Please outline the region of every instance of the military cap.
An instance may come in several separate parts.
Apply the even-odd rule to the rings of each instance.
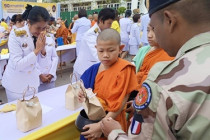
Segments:
[[[149,3],[149,15],[151,18],[151,15],[159,10],[164,8],[168,6],[173,3],[178,2],[176,1],[181,1],[179,0],[150,0]]]

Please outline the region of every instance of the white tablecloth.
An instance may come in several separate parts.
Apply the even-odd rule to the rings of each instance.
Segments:
[[[72,49],[76,49],[76,44],[69,44],[65,45],[59,46],[56,48],[56,51],[59,51]]]
[[[66,62],[74,60],[76,57],[76,44],[71,45],[73,44],[71,44],[69,44],[67,45],[58,46],[56,49],[56,50],[59,54],[60,51],[65,51],[65,53],[62,53],[62,54],[61,58],[63,63],[65,61]],[[60,63],[60,60],[59,61]]]
[[[39,99],[42,106],[43,115],[42,126],[40,127],[25,133],[22,132],[17,129],[16,122],[16,118],[15,111],[7,113],[0,113],[0,140],[15,140],[25,136],[39,129],[49,125],[57,121],[67,117],[77,112],[82,109],[75,110],[77,111],[72,111],[65,109],[65,92],[67,88],[67,84],[63,86],[59,87],[45,91],[38,93],[37,95]],[[1,105],[0,108],[1,109],[4,105]],[[14,102],[10,102],[12,103],[16,103],[16,101]]]

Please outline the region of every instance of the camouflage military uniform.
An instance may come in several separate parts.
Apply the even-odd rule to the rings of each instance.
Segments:
[[[163,62],[159,63],[153,67],[150,73],[142,88],[143,88],[149,96],[151,91],[151,100],[148,101],[145,108],[139,111],[137,115],[141,114],[143,121],[140,125],[140,131],[135,131],[132,135],[132,123],[129,129],[129,133],[126,139],[124,135],[118,134],[122,131],[116,130],[112,131],[109,136],[109,140],[117,139],[118,140],[130,139],[135,140],[148,140],[146,139],[163,140],[169,139],[174,140],[174,139],[189,140],[205,140],[210,139],[210,110],[207,109],[210,108],[210,95],[209,97],[210,90],[210,32],[206,32],[196,36],[191,39],[187,42],[182,47],[179,51],[174,61],[170,62]],[[149,86],[145,88],[144,86]],[[139,100],[136,99],[135,102]]]

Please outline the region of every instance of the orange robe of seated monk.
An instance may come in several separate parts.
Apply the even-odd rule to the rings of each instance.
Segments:
[[[158,62],[165,61],[169,61],[174,59],[174,57],[170,57],[163,49],[159,48],[148,52],[144,58],[142,65],[140,68],[139,73],[138,71],[136,75],[137,77],[138,84],[137,88],[139,89],[141,88],[143,83],[146,79],[151,68]]]
[[[61,37],[63,37],[63,40],[65,45],[68,44],[68,40],[67,40],[69,32],[65,25],[63,23],[60,28],[56,31],[56,38]]]
[[[97,73],[95,80],[94,88],[94,92],[99,99],[99,100],[106,111],[111,112],[116,112],[121,108],[123,100],[125,96],[130,94],[133,90],[136,90],[137,84],[137,82],[135,72],[135,67],[129,62],[120,58],[119,58],[117,62],[114,64],[108,69],[101,72]],[[115,120],[117,120],[121,125],[123,130],[127,132],[127,126],[126,115],[125,111],[126,107],[124,107],[123,111],[117,116]]]

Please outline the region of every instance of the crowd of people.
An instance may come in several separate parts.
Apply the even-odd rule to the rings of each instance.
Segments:
[[[138,13],[132,14],[132,10],[126,10],[124,17],[118,15],[118,11],[110,8],[103,8],[99,13],[94,11],[93,15],[88,15],[85,9],[81,9],[73,18],[69,26],[64,25],[66,21],[59,18],[55,21],[55,18],[50,16],[46,9],[42,7],[28,5],[25,12],[21,15],[14,15],[8,27],[2,18],[0,29],[0,38],[5,37],[5,31],[9,32],[8,46],[10,54],[9,60],[2,78],[2,84],[6,91],[8,102],[16,100],[22,97],[22,92],[28,87],[33,87],[39,92],[55,87],[56,73],[58,65],[58,57],[55,48],[58,44],[58,39],[61,38],[64,44],[70,44],[76,42],[76,59],[73,68],[73,73],[77,76],[73,81],[80,78],[83,82],[86,89],[91,88],[96,95],[106,113],[105,117],[97,123],[85,125],[83,129],[88,131],[81,132],[80,139],[107,139],[111,140],[144,139],[208,139],[209,132],[210,118],[208,109],[209,103],[208,95],[210,86],[209,58],[210,40],[210,22],[209,11],[210,4],[209,0],[150,0],[149,13],[144,15]],[[85,95],[82,89],[77,97],[80,102],[84,102]],[[128,55],[132,58],[132,62],[125,60]]]

